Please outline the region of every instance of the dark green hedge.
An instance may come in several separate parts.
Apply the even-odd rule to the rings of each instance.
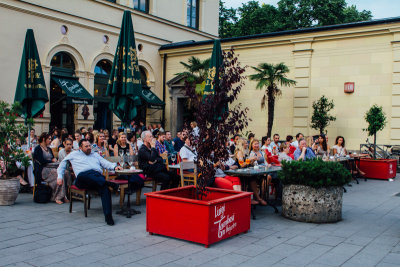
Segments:
[[[282,181],[283,184],[293,184],[310,186],[314,187],[333,186],[342,186],[350,182],[352,178],[350,171],[345,168],[341,163],[335,162],[326,162],[319,159],[314,159],[316,160],[300,161],[282,162],[282,170],[279,175],[279,177]]]

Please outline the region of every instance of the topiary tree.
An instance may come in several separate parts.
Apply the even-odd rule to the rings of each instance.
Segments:
[[[336,117],[329,115],[329,111],[331,111],[334,107],[334,105],[333,100],[329,101],[330,100],[323,95],[321,98],[316,101],[314,101],[312,105],[313,109],[313,114],[311,120],[311,127],[314,129],[319,130],[320,135],[321,134],[326,134],[326,130],[324,133],[324,131],[331,121],[335,121]]]
[[[368,136],[374,136],[374,159],[376,159],[376,136],[377,132],[383,130],[387,122],[387,120],[384,112],[382,107],[375,104],[367,111],[364,118],[368,124],[367,128],[363,130],[368,132]]]

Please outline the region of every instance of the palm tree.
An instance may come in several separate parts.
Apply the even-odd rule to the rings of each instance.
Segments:
[[[256,67],[252,67],[257,73],[249,76],[250,80],[258,81],[256,88],[261,90],[266,87],[263,97],[261,101],[261,107],[263,110],[267,104],[268,108],[268,123],[267,136],[271,137],[271,133],[273,124],[274,115],[275,99],[283,93],[278,87],[278,85],[283,86],[288,86],[295,85],[296,81],[287,78],[285,74],[289,73],[289,68],[283,63],[275,64],[277,65],[266,63],[261,63]]]
[[[188,59],[188,63],[184,62],[179,62],[184,66],[185,70],[185,71],[180,73],[176,73],[175,75],[182,76],[184,76],[188,82],[194,82],[197,84],[201,83],[206,80],[207,75],[207,71],[209,67],[210,62],[210,58],[204,60],[200,60],[199,58],[192,56]]]

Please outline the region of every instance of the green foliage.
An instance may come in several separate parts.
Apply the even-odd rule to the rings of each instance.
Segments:
[[[0,164],[1,173],[5,172],[1,178],[7,178],[14,177],[18,174],[18,170],[16,164],[17,161],[22,162],[23,166],[29,166],[29,159],[21,149],[18,149],[17,143],[17,139],[23,140],[24,136],[28,132],[28,128],[23,124],[16,121],[17,117],[17,113],[21,106],[17,103],[11,106],[7,103],[0,100],[0,158],[4,161],[5,171]]]
[[[252,67],[256,72],[255,74],[249,75],[250,80],[257,81],[256,88],[261,90],[265,88],[265,91],[262,99],[261,100],[261,108],[264,109],[267,105],[268,109],[268,125],[267,136],[271,136],[271,133],[273,124],[274,114],[275,98],[281,95],[281,91],[278,86],[291,86],[296,84],[296,81],[287,78],[287,73],[289,73],[289,68],[283,63],[279,63],[275,65],[267,63],[261,63],[256,67]]]
[[[377,132],[383,130],[387,122],[387,120],[384,112],[383,111],[382,107],[375,104],[367,111],[365,115],[365,119],[368,124],[367,128],[362,130],[369,132],[368,133],[368,135],[371,136],[376,135]]]
[[[180,76],[184,76],[186,80],[190,83],[194,83],[199,84],[206,80],[207,75],[207,71],[209,67],[210,63],[210,58],[204,60],[200,60],[200,59],[194,56],[191,56],[188,61],[188,63],[184,62],[180,62],[186,70],[183,72],[177,73],[174,75]]]
[[[226,8],[223,1],[220,1],[220,18],[219,33],[221,38],[240,36],[263,33],[280,31],[297,29],[309,27],[330,25],[353,22],[371,20],[372,16],[371,12],[366,10],[358,11],[355,5],[348,6],[345,0],[280,0],[277,7],[267,4],[261,4],[257,1],[249,1],[237,9],[230,8]]]
[[[282,170],[279,174],[279,178],[281,179],[283,184],[289,185],[290,184],[311,186],[316,188],[320,187],[333,186],[343,186],[351,181],[351,175],[350,171],[346,169],[343,165],[337,162],[326,162],[320,159],[314,159],[316,160],[300,161],[293,161],[289,162],[285,161],[282,162]]]
[[[311,127],[314,129],[319,130],[320,134],[323,134],[327,132],[324,132],[325,128],[329,125],[331,121],[335,121],[336,117],[329,115],[329,111],[333,109],[334,105],[333,100],[329,101],[330,100],[323,95],[319,100],[313,102],[313,114],[311,120]]]
[[[368,128],[362,130],[367,131],[369,136],[374,136],[374,154],[373,156],[375,160],[376,158],[376,136],[377,132],[383,130],[387,122],[387,120],[384,112],[383,111],[382,107],[375,104],[367,111],[365,115],[365,119],[368,124]]]

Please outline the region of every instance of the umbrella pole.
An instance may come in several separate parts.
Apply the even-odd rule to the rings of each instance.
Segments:
[[[31,129],[31,125],[32,124],[28,123],[28,148],[30,151],[31,143],[31,137],[30,133]]]

